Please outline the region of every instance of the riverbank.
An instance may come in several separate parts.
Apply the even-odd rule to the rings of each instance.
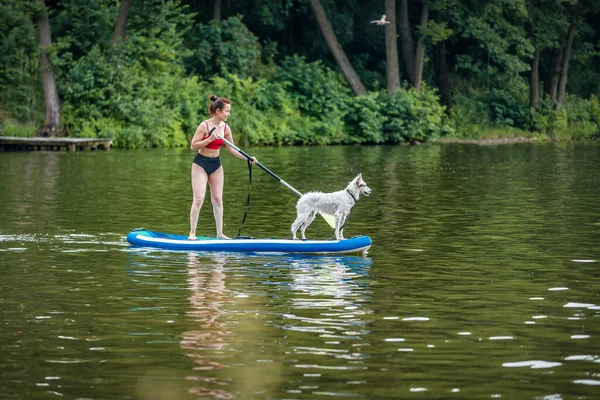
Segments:
[[[535,142],[541,142],[547,140],[535,137],[498,137],[496,138],[467,139],[447,138],[441,138],[434,141],[436,143],[453,143],[468,144],[487,145],[510,144],[518,143]]]

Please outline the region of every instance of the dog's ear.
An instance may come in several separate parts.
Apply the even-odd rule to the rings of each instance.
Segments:
[[[362,172],[361,174],[360,172],[356,178],[356,182],[359,183],[362,181]]]

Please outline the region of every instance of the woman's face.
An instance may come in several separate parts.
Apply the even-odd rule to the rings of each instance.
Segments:
[[[217,115],[225,122],[230,115],[231,111],[231,105],[229,104],[225,104],[223,108],[224,109],[218,109],[217,111]]]

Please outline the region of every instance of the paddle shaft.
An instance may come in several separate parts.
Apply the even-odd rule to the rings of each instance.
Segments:
[[[275,179],[299,196],[302,196],[302,193],[297,190],[279,177],[267,168],[258,162],[254,163],[256,165]],[[217,134],[218,137],[235,150],[237,151],[249,160],[252,161],[253,158],[242,150],[226,139]]]

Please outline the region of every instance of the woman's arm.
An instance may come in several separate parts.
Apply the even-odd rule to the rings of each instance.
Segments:
[[[226,144],[227,148],[231,154],[243,160],[247,160],[247,158],[239,152],[230,146]],[[235,143],[233,137],[231,133],[231,129],[227,126],[228,129],[226,130],[225,139],[235,145]],[[254,165],[257,161],[256,157],[251,157],[253,158],[252,162]]]
[[[206,124],[201,123],[198,127],[190,143],[190,148],[197,151],[203,148],[211,142],[217,138],[214,134],[208,135]],[[208,136],[205,138],[203,137]]]

